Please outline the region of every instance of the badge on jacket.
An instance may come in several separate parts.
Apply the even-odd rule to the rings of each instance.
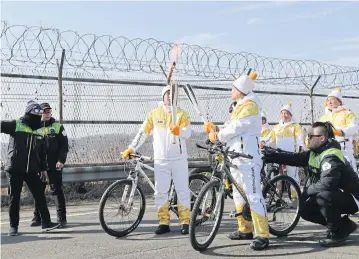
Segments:
[[[323,171],[328,170],[331,168],[331,164],[327,162],[326,162],[322,165],[322,169]]]

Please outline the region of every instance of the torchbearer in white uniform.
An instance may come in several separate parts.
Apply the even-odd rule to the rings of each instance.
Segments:
[[[155,233],[162,234],[170,231],[170,219],[168,197],[168,193],[172,176],[178,198],[178,208],[182,234],[188,234],[189,230],[190,210],[190,193],[188,180],[189,178],[186,141],[191,135],[191,130],[190,119],[187,113],[177,106],[177,118],[175,126],[172,123],[172,108],[170,94],[171,86],[169,85],[162,89],[162,97],[163,103],[148,114],[139,131],[130,145],[123,153],[123,159],[129,158],[144,142],[147,136],[153,133],[154,166],[155,174],[155,203],[158,213],[159,225]]]
[[[262,104],[258,97],[253,93],[254,85],[254,81],[258,76],[253,72],[249,75],[243,75],[233,82],[232,95],[232,100],[237,102],[231,114],[231,120],[219,132],[215,132],[215,125],[211,122],[205,123],[204,128],[212,142],[219,141],[228,145],[231,150],[252,155],[254,159],[238,158],[233,159],[232,163],[238,166],[238,169],[231,168],[231,172],[235,180],[238,184],[242,185],[250,204],[252,222],[247,221],[242,215],[238,217],[238,229],[229,235],[229,238],[233,240],[253,239],[253,229],[254,231],[254,239],[249,247],[255,250],[261,250],[267,248],[269,244],[269,232],[266,208],[266,204],[263,197],[260,184],[260,172],[262,167],[262,163],[260,152],[260,139],[262,124],[261,114]],[[233,187],[233,197],[236,207],[237,212],[241,213],[244,209],[245,202],[239,192]]]

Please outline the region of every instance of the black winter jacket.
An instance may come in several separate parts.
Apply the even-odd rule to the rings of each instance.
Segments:
[[[43,131],[42,128],[32,130],[25,119],[18,119],[20,120],[6,121],[1,121],[1,132],[10,135],[8,147],[8,154],[5,163],[5,171],[11,174],[36,173],[47,170],[46,153],[46,149]]]
[[[310,176],[312,180],[312,184],[306,189],[306,195],[310,196],[314,196],[323,191],[336,191],[339,189],[351,193],[359,201],[359,178],[357,173],[352,168],[347,160],[343,157],[340,145],[337,141],[330,139],[327,144],[326,144],[317,150],[298,153],[289,153],[291,152],[282,153],[266,154],[264,158],[266,162],[282,164],[299,167],[304,167],[308,166]]]
[[[56,122],[54,118],[52,118],[48,121],[42,121],[43,128],[45,131],[46,148],[47,160],[49,170],[56,170],[56,164],[58,161],[64,164],[66,163],[67,156],[68,150],[69,152],[68,140],[66,132],[64,128],[60,123]]]

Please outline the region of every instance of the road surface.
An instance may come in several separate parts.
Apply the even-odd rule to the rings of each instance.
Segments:
[[[109,259],[118,258],[146,259],[163,258],[179,259],[190,258],[208,258],[212,257],[223,258],[262,258],[266,256],[273,258],[303,258],[307,259],[326,258],[339,258],[344,259],[359,258],[359,230],[353,233],[345,246],[327,249],[319,246],[318,239],[323,236],[325,228],[301,221],[294,231],[286,238],[279,239],[271,236],[270,243],[270,249],[263,251],[252,251],[249,247],[250,241],[232,241],[225,236],[236,227],[234,220],[228,217],[231,201],[226,202],[226,213],[221,225],[219,233],[210,247],[203,253],[196,252],[190,244],[188,236],[181,235],[178,220],[172,213],[172,222],[171,228],[172,232],[161,236],[156,236],[153,232],[157,226],[156,213],[153,204],[153,200],[148,200],[148,206],[143,220],[138,228],[128,236],[124,238],[115,238],[108,235],[104,232],[99,224],[97,212],[98,208],[97,203],[68,204],[68,228],[44,234],[40,232],[41,227],[29,227],[32,215],[31,208],[21,208],[21,221],[19,229],[21,235],[14,237],[7,236],[9,227],[7,210],[1,212],[1,258],[22,259],[26,258],[47,259],[73,259],[84,258],[88,259],[103,258]],[[51,218],[55,219],[55,207],[50,207]],[[353,217],[357,221],[358,217]]]

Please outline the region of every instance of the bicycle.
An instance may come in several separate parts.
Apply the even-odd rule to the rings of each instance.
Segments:
[[[213,241],[218,231],[223,215],[224,206],[225,180],[229,179],[245,201],[244,210],[240,213],[230,213],[231,217],[243,216],[248,221],[252,221],[250,206],[248,200],[244,191],[234,179],[230,172],[229,167],[237,167],[231,163],[230,159],[241,157],[243,158],[252,159],[253,157],[249,155],[229,150],[228,146],[226,149],[225,144],[217,143],[209,147],[204,147],[198,144],[196,146],[209,152],[216,155],[216,159],[219,164],[219,170],[213,173],[209,182],[206,183],[198,195],[193,208],[189,227],[190,231],[190,239],[192,247],[198,251],[204,251]],[[263,195],[266,199],[269,194],[269,199],[266,203],[267,207],[270,206],[275,214],[284,208],[288,207],[288,204],[282,200],[276,189],[277,182],[283,181],[287,181],[293,184],[295,190],[300,194],[300,188],[293,178],[286,175],[279,175],[271,179],[263,179],[264,186],[263,191]],[[299,203],[295,215],[295,220],[286,229],[282,230],[275,229],[268,220],[269,226],[269,232],[273,235],[280,236],[284,236],[291,232],[297,224],[299,220]],[[215,222],[210,232],[209,236],[201,243],[196,236],[198,227],[210,220],[215,218]],[[281,200],[275,200],[274,197],[279,197]],[[206,203],[209,199],[209,204],[207,207]],[[207,198],[212,194],[212,198]],[[198,217],[203,216],[202,219]]]
[[[101,226],[106,233],[112,236],[121,237],[128,235],[138,227],[144,215],[146,207],[146,198],[142,189],[138,184],[139,184],[140,177],[145,179],[143,180],[148,183],[154,193],[155,189],[155,186],[143,170],[143,168],[154,172],[154,168],[144,163],[151,161],[151,157],[144,156],[138,153],[130,155],[131,160],[133,157],[134,170],[130,170],[127,179],[117,180],[106,189],[101,198],[99,205],[99,218]],[[109,199],[116,189],[121,187],[123,187],[123,191],[118,195],[114,194],[115,198],[119,201],[119,205],[116,206],[116,215],[124,217],[129,217],[131,211],[139,211],[134,221],[129,223],[127,228],[120,230],[113,229],[105,221],[104,209]],[[178,218],[177,201],[177,195],[175,191],[175,187],[173,181],[171,180],[169,192],[169,210],[175,213]],[[196,180],[203,182],[208,182],[209,178],[202,175],[193,175],[189,177],[189,185]],[[199,191],[192,191],[190,188],[191,202],[191,210]],[[139,200],[138,206],[134,206],[135,195],[139,196]],[[120,224],[118,225],[125,225],[126,223]],[[119,195],[120,200],[118,198]]]
[[[210,153],[209,152],[209,156],[208,163],[209,161],[209,166],[197,168],[192,169],[189,174],[191,175],[200,174],[210,178],[215,172],[219,170],[220,165],[219,160],[221,159],[216,159],[216,156]],[[232,183],[228,180],[230,179],[226,179],[225,184],[225,198],[226,200],[228,196],[231,199],[233,199],[233,190]],[[208,145],[213,145],[213,144],[208,138],[205,143]]]

